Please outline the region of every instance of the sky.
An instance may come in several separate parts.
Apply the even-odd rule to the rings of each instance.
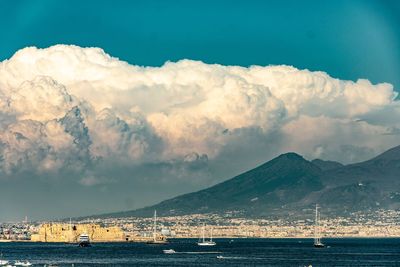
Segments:
[[[41,219],[86,215],[139,208],[181,194],[204,188],[229,178],[288,151],[298,152],[308,159],[320,158],[348,164],[368,159],[400,143],[400,105],[396,97],[400,87],[400,3],[396,1],[144,1],[0,1],[0,160],[0,220]]]

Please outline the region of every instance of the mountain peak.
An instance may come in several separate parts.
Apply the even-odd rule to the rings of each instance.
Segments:
[[[315,167],[312,163],[305,159],[300,155],[296,153],[292,152],[282,154],[275,158],[270,161],[269,161],[261,166],[259,167],[267,167],[269,168],[274,166],[274,168],[283,168],[283,170],[290,168],[295,169],[299,168],[303,168],[306,166],[310,168],[314,168]]]
[[[286,158],[284,159],[300,160],[304,160],[304,158],[300,155],[294,152],[290,152],[282,154],[276,158],[282,158],[280,159]]]

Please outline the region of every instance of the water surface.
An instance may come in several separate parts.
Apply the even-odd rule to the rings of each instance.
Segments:
[[[3,254],[3,259],[10,260],[28,260],[36,266],[55,264],[59,266],[159,266],[310,266],[400,266],[400,238],[389,238],[385,239],[371,238],[348,239],[323,239],[328,248],[319,249],[312,247],[312,239],[216,239],[217,245],[213,247],[200,247],[196,245],[197,239],[173,239],[169,245],[150,245],[138,243],[95,243],[91,248],[81,248],[71,244],[55,243],[0,243],[0,250]],[[163,254],[162,249],[174,249],[177,254]]]

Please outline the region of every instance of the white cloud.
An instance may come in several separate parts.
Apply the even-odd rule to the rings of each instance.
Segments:
[[[67,92],[65,87],[49,77],[42,76],[38,76],[31,80],[23,81],[19,87],[12,91],[8,99],[9,106],[16,114],[19,120],[27,120],[46,121],[57,118],[63,117],[68,110],[77,105],[77,103]]]
[[[97,166],[105,162],[114,162],[118,165],[133,166],[148,163],[186,161],[196,155],[204,155],[208,160],[200,166],[222,157],[238,158],[243,153],[257,162],[269,159],[277,153],[294,150],[310,158],[316,157],[353,162],[397,144],[396,135],[388,135],[389,130],[400,127],[396,115],[400,109],[393,86],[386,83],[374,85],[367,80],[347,81],[336,79],[323,72],[313,72],[288,66],[253,66],[248,68],[235,66],[212,65],[186,59],[175,63],[169,62],[160,67],[143,67],[131,65],[108,55],[100,48],[83,48],[75,46],[57,45],[44,49],[31,47],[20,50],[11,58],[0,63],[0,136],[1,170],[5,173],[11,173],[21,169],[31,169],[39,173],[75,171],[82,172],[80,183],[87,185],[97,185],[95,175]],[[92,171],[90,177],[84,174],[88,168]]]

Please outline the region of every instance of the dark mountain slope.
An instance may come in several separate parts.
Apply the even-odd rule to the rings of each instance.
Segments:
[[[400,203],[400,146],[397,146],[370,160],[363,162],[349,165],[339,168],[327,171],[323,175],[321,180],[324,185],[324,189],[320,193],[318,199],[314,199],[323,205],[331,207],[334,210],[361,210],[377,208],[398,208]]]
[[[324,175],[324,183],[328,186],[337,186],[356,183],[378,183],[382,188],[393,189],[400,185],[400,146],[397,146],[370,160],[363,162],[349,165],[339,168],[327,171]]]
[[[319,178],[322,173],[321,169],[297,154],[293,153],[286,153],[258,167],[212,187],[196,192],[184,195],[168,200],[162,202],[154,206],[148,207],[131,212],[124,213],[125,216],[133,215],[138,216],[150,216],[156,208],[160,215],[171,215],[193,213],[236,211],[240,211],[250,215],[262,214],[273,208],[278,208],[289,203],[295,202],[305,197],[312,191],[317,191],[322,189],[322,185]]]
[[[332,161],[326,161],[319,159],[315,159],[310,162],[317,166],[323,171],[336,169],[344,166],[344,165],[338,162]]]
[[[364,211],[377,208],[400,208],[400,145],[368,161],[344,166],[339,163],[319,160],[308,161],[299,155],[294,153],[284,154],[266,163],[226,181],[201,191],[183,195],[167,200],[155,205],[137,210],[104,215],[99,217],[151,216],[156,208],[161,216],[201,213],[221,213],[232,212],[251,217],[278,215],[282,216],[302,214],[304,209],[311,208],[316,202],[324,207],[325,213],[337,215],[352,211],[360,210]]]

